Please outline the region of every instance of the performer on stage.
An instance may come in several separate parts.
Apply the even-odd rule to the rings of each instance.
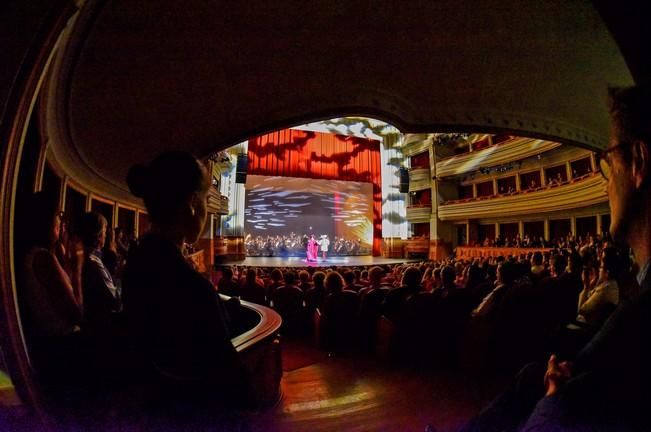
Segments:
[[[326,233],[325,235],[322,235],[320,240],[317,242],[319,245],[322,252],[323,261],[324,260],[326,260],[326,256],[330,242]]]
[[[317,261],[318,251],[318,245],[316,240],[315,239],[314,235],[313,233],[307,243],[307,262],[315,262]]]

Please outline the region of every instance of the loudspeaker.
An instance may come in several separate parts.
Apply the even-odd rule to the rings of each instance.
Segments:
[[[238,154],[236,168],[235,182],[242,184],[246,183],[247,174],[248,170],[248,155],[244,153]]]
[[[399,192],[402,193],[408,193],[409,191],[409,172],[407,168],[401,167],[399,170],[399,179],[400,177]]]

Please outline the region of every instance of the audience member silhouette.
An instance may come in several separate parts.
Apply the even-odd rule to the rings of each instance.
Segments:
[[[225,308],[211,283],[189,265],[184,258],[183,251],[185,243],[194,243],[202,232],[207,218],[207,197],[210,184],[210,176],[205,167],[190,154],[182,152],[167,152],[158,156],[148,165],[135,165],[129,170],[127,181],[131,192],[144,200],[151,222],[151,230],[142,239],[129,258],[125,269],[123,285],[124,309],[133,341],[133,365],[138,378],[152,377],[154,383],[163,383],[163,388],[175,389],[171,392],[153,395],[161,402],[177,401],[188,403],[187,397],[192,399],[192,406],[200,405],[204,402],[217,402],[225,404],[250,404],[253,399],[249,375],[233,346]]]
[[[65,383],[78,374],[78,369],[83,360],[80,356],[81,343],[80,334],[82,315],[82,294],[80,290],[75,290],[68,275],[55,255],[55,245],[59,237],[61,224],[61,215],[54,200],[41,192],[30,197],[29,208],[27,251],[23,261],[24,268],[20,300],[23,328],[27,340],[33,366],[43,380],[50,382],[56,387],[58,382]]]

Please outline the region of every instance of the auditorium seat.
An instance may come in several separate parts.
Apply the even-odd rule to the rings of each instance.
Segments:
[[[382,315],[382,304],[390,288],[370,288],[363,291],[360,295],[359,324],[362,348],[369,350],[374,349],[376,342],[376,332],[377,322]]]
[[[281,286],[274,291],[273,300],[273,307],[281,316],[283,320],[282,329],[283,333],[288,334],[296,334],[305,329],[306,317],[303,305],[303,292],[297,286]]]
[[[344,290],[340,292],[335,292],[327,296],[324,302],[321,319],[320,338],[319,342],[325,349],[334,351],[339,350],[345,350],[354,347],[357,341],[358,331],[358,314],[360,302],[359,295],[353,291]]]

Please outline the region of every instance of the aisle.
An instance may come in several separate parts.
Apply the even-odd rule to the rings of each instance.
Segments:
[[[422,432],[427,424],[433,425],[438,432],[455,430],[482,407],[492,395],[480,397],[479,392],[461,373],[423,372],[387,367],[375,359],[361,356],[348,356],[330,357],[310,346],[294,342],[284,344],[284,359],[291,359],[298,354],[307,355],[312,361],[303,367],[285,372],[282,382],[283,399],[276,407],[255,417],[251,425],[252,431],[415,431]]]

